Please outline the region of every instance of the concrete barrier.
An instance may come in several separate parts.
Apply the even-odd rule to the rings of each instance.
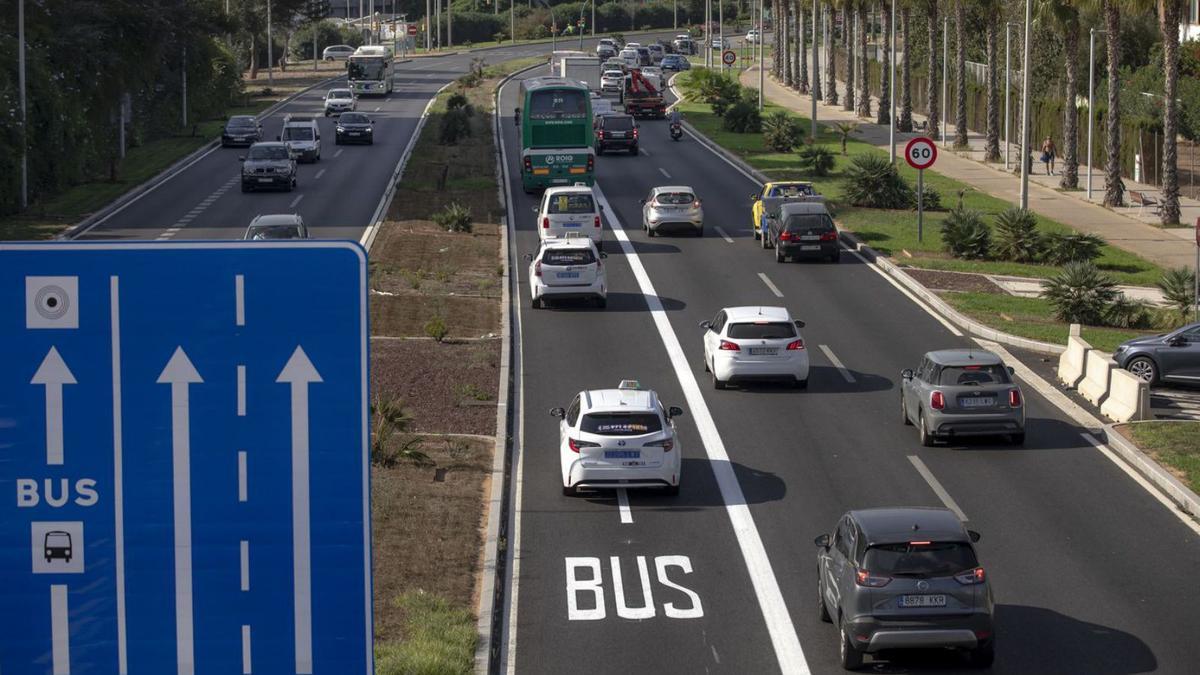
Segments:
[[[1087,351],[1085,362],[1084,379],[1078,384],[1078,391],[1087,401],[1100,406],[1107,395],[1109,387],[1110,375],[1115,366],[1110,354],[1096,350]]]
[[[1126,422],[1146,419],[1150,418],[1149,385],[1130,372],[1118,368],[1111,371],[1108,396],[1101,407],[1101,414],[1115,422]]]
[[[1066,351],[1060,354],[1057,373],[1061,382],[1069,388],[1075,388],[1082,380],[1085,372],[1084,368],[1087,355],[1093,348],[1081,338],[1073,335],[1068,338]]]

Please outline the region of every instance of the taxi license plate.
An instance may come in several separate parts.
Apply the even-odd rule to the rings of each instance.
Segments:
[[[901,596],[899,603],[900,607],[911,608],[934,607],[946,607],[946,595],[909,595]]]
[[[573,222],[567,222],[569,223],[564,223],[563,226],[569,228],[576,228],[581,227],[581,223]]]
[[[604,453],[605,459],[640,459],[640,450],[609,450]]]
[[[560,272],[556,274],[556,278],[563,279],[574,279],[580,277],[580,272]]]
[[[959,399],[959,403],[965,408],[992,407],[995,403],[995,398],[991,397],[963,397]]]
[[[800,248],[805,251],[811,251],[820,250],[820,245],[802,245]]]
[[[258,182],[261,183],[270,183],[274,180],[270,178],[258,178]]]
[[[777,348],[755,347],[751,347],[748,352],[752,355],[776,355],[778,350]]]

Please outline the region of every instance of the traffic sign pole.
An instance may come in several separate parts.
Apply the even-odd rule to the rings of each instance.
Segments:
[[[918,243],[923,242],[923,169],[919,169],[917,183],[917,217]]]
[[[923,171],[933,165],[937,157],[937,146],[931,139],[924,137],[917,137],[912,139],[906,144],[904,153],[907,163],[918,172],[917,187],[917,218],[918,242],[923,241]]]

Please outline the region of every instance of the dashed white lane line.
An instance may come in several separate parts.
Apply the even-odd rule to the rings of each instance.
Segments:
[[[246,415],[246,365],[236,365],[236,398],[237,416],[241,417]]]
[[[947,508],[954,512],[963,523],[967,522],[968,518],[958,505],[924,463],[918,456],[913,455],[909,455],[908,459]]]
[[[857,381],[831,349],[827,345],[821,344],[819,348],[840,373],[847,383],[854,383]]]
[[[239,274],[235,276],[235,322],[237,326],[245,326],[244,286],[244,275]]]
[[[664,169],[660,166],[658,169],[662,175],[668,179],[671,179],[671,175]]]
[[[289,208],[293,208],[303,199],[305,195],[301,194],[296,197],[289,205]]]
[[[338,149],[333,156],[335,158],[339,157],[344,151],[344,147],[343,149]]]
[[[374,108],[373,112],[378,112],[381,110],[381,106],[378,106]]]
[[[248,499],[247,455],[246,451],[238,451],[237,457],[238,465],[238,501],[245,503]]]
[[[318,180],[325,174],[326,170],[327,169],[322,169],[314,176],[314,180]]]
[[[639,148],[639,152],[643,155],[647,156],[651,156],[650,152],[644,148]]]
[[[626,488],[617,488],[616,493],[620,516],[620,522],[623,524],[632,524],[633,520]]]
[[[250,675],[252,671],[251,646],[251,627],[248,625],[242,625],[241,629],[242,645],[242,671],[243,675]]]
[[[728,243],[734,243],[734,240],[730,237],[726,231],[719,226],[715,226],[715,231]]]
[[[769,278],[764,273],[760,272],[758,276],[776,297],[783,298],[783,294]]]
[[[248,540],[240,540],[240,590],[247,593],[250,589],[249,547]]]

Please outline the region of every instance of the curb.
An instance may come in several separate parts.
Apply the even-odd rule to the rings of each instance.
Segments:
[[[1105,424],[1104,429],[1107,443],[1128,465],[1149,482],[1178,508],[1195,519],[1200,519],[1200,497],[1114,428],[1117,425]]]
[[[220,138],[212,140],[186,156],[178,160],[156,175],[144,182],[132,188],[87,217],[56,235],[53,239],[62,240],[74,239],[86,233],[95,226],[146,193],[174,177],[195,162],[220,146]],[[272,105],[257,114],[259,118],[269,117],[284,106],[313,89],[324,86],[342,77],[337,75],[315,83]]]

